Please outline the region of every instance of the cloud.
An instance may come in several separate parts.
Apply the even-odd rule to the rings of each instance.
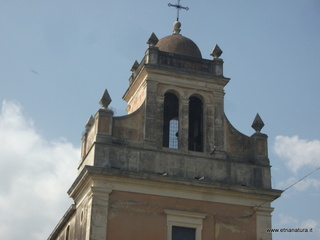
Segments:
[[[310,179],[306,179],[300,182],[294,186],[297,190],[302,191],[303,191],[310,187],[318,189],[319,187],[320,189],[320,180],[312,178],[308,178]]]
[[[275,152],[278,156],[284,160],[287,167],[291,172],[296,173],[300,169],[305,166],[313,168],[320,166],[320,141],[318,140],[309,141],[304,139],[301,139],[297,136],[290,137],[284,136],[277,136],[275,140],[275,144],[274,146]]]
[[[304,238],[302,239],[319,239],[320,235],[320,230],[318,229],[319,223],[319,221],[312,219],[308,219],[304,220],[298,219],[289,215],[286,215],[282,213],[281,213],[277,215],[275,219],[276,225],[272,227],[280,229],[285,228],[289,229],[294,228],[307,229],[313,232],[303,233],[286,233],[292,237],[300,237],[297,239],[301,239],[301,234],[308,234],[303,236]],[[286,237],[284,232],[282,232],[282,236]]]
[[[307,219],[307,220],[302,221],[301,226],[301,228],[309,228],[316,229],[319,224],[316,220],[311,219]]]
[[[292,187],[299,191],[304,191],[308,189],[308,188],[312,188],[319,189],[320,187],[320,181],[319,179],[311,178],[307,178],[299,182],[297,181],[300,179],[293,177],[291,177],[287,179],[287,180],[279,182],[277,185],[277,188],[280,189],[285,189],[293,184],[295,185]]]
[[[279,221],[278,219],[279,223],[277,223],[280,225],[275,227],[279,227],[289,227],[287,228],[299,227],[299,223],[298,219],[295,218],[291,216],[285,215],[281,213],[278,215]]]
[[[41,136],[37,131],[32,120],[24,115],[21,106],[17,103],[3,100],[0,113],[0,176],[1,180],[0,195],[0,233],[1,239],[13,240],[14,239],[46,239],[72,202],[66,193],[76,176],[76,169],[80,154],[80,150],[64,139],[60,139],[52,141],[48,141]]]

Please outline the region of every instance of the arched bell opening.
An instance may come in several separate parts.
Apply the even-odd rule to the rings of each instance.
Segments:
[[[163,147],[178,149],[179,145],[178,137],[179,121],[179,101],[178,97],[174,94],[169,92],[164,95],[164,99],[163,130]]]
[[[203,151],[203,103],[198,97],[192,96],[189,99],[189,118],[188,139],[188,149],[192,151],[196,151],[201,152]]]

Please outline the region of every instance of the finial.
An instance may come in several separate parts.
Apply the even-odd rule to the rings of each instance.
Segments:
[[[175,21],[173,25],[174,26],[173,33],[174,34],[180,34],[181,28],[180,30],[181,26],[181,23],[179,21]]]
[[[139,65],[140,64],[136,61],[138,60],[136,60],[131,68],[132,69],[130,71],[134,72],[138,69]]]
[[[87,122],[85,126],[86,131],[88,132],[91,128],[94,123],[94,119],[92,115],[91,115]]]
[[[154,46],[158,43],[159,39],[157,37],[154,33],[154,31],[149,38],[147,42],[148,45],[149,43],[149,46]]]
[[[264,127],[264,123],[261,118],[259,114],[257,112],[257,114],[252,124],[252,127],[255,131],[256,130],[257,133],[260,133],[261,129]]]
[[[168,6],[171,7],[175,7],[177,10],[177,21],[179,21],[179,12],[182,8],[183,9],[187,11],[190,9],[188,7],[184,7],[181,5],[180,4],[180,0],[177,0],[177,4],[173,4],[169,3]]]
[[[216,44],[210,55],[214,57],[215,59],[219,58],[222,54],[223,52],[218,45],[219,44]]]
[[[102,107],[103,108],[105,109],[108,108],[108,107],[112,100],[106,88],[105,90],[102,97],[99,102],[99,103]]]

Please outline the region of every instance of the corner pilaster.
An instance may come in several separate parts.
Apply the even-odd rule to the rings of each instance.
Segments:
[[[163,95],[161,96],[158,95],[156,100],[157,102],[156,123],[156,141],[157,145],[162,146],[163,144],[163,127],[164,105],[164,97]]]
[[[204,117],[205,115],[204,122],[204,126],[206,126],[206,128],[204,130],[204,140],[205,152],[206,152],[212,155],[215,151],[216,150],[216,146],[214,140],[214,109],[212,104],[205,104],[204,107]]]
[[[156,115],[157,111],[156,107],[157,101],[156,95],[157,89],[157,82],[147,79],[146,82],[146,103],[145,122],[144,137],[144,141],[151,144],[155,144],[156,136]]]
[[[216,150],[221,151],[225,151],[225,131],[224,112],[224,92],[216,91],[218,92],[214,92],[214,104],[213,108],[214,116],[214,143],[216,147]]]
[[[272,240],[272,235],[271,233],[267,233],[267,229],[271,229],[271,214],[273,210],[273,208],[269,207],[260,207],[256,212],[256,216],[257,234],[257,240]]]
[[[112,133],[112,120],[113,114],[114,114],[112,110],[106,109],[99,109],[98,113],[97,113],[96,117],[98,121],[98,133],[103,133],[109,135],[113,134]]]
[[[265,134],[258,132],[256,132],[256,133],[252,135],[253,143],[253,155],[256,163],[269,166],[270,165],[268,157],[267,140],[268,136]]]
[[[158,55],[159,51],[158,47],[153,46],[149,46],[149,48],[147,49],[145,54],[146,58],[146,64],[157,64],[158,62]]]
[[[96,240],[107,239],[107,227],[108,215],[109,199],[109,195],[112,191],[111,189],[107,189],[98,187],[91,186],[91,190],[89,193],[89,199],[88,203],[91,208],[90,214],[88,217],[88,224],[89,228],[91,228],[86,231],[86,240]]]
[[[189,118],[189,99],[181,99],[180,102],[180,106],[179,115],[180,113],[179,120],[179,148],[184,151],[187,151],[188,149],[188,136]]]

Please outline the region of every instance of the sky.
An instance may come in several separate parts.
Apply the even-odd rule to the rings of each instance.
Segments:
[[[77,166],[79,162],[81,137],[88,118],[99,109],[99,99],[107,88],[112,99],[111,105],[117,116],[125,114],[126,103],[121,99],[126,90],[134,61],[142,59],[147,48],[147,40],[153,31],[159,39],[172,33],[172,25],[176,17],[176,10],[167,6],[177,2],[158,0],[121,1],[109,0],[0,0],[0,181],[0,238],[9,240],[24,239],[46,239],[72,202],[66,193],[77,175]],[[216,43],[223,50],[224,76],[232,78],[225,88],[225,112],[231,123],[240,131],[249,136],[255,132],[250,126],[258,112],[266,125],[261,131],[268,134],[269,157],[272,167],[272,187],[278,189],[285,189],[320,166],[320,93],[320,30],[320,0],[242,0],[204,0],[200,1],[182,0],[181,4],[189,7],[189,11],[180,11],[181,34],[193,40],[199,47],[204,58],[211,59],[210,52]],[[272,203],[273,208],[272,228],[312,228],[313,232],[305,233],[273,233],[273,239],[313,240],[320,239],[320,171],[316,171],[305,179],[286,190],[281,197]]]

